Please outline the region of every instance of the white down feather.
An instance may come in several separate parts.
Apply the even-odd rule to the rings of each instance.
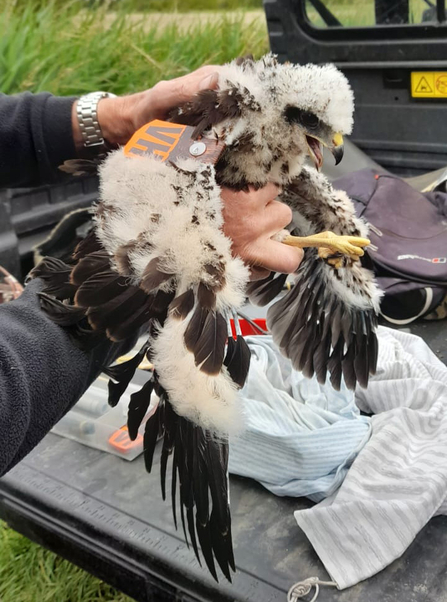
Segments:
[[[177,295],[210,277],[203,267],[208,263],[223,262],[225,267],[225,284],[216,296],[216,308],[224,314],[232,308],[237,309],[244,303],[246,284],[249,278],[249,271],[240,258],[231,257],[231,241],[222,233],[222,204],[219,187],[214,180],[214,167],[189,159],[178,161],[179,171],[153,157],[127,158],[121,149],[111,154],[101,168],[101,201],[109,210],[107,220],[98,219],[98,234],[105,248],[114,256],[119,246],[133,240],[150,241],[152,246],[149,253],[143,245],[130,254],[136,282],[140,280],[147,265],[155,256],[161,260],[161,269],[175,276]],[[165,388],[176,411],[204,428],[223,434],[233,433],[240,429],[243,423],[236,388],[225,368],[216,376],[208,376],[195,365],[194,356],[185,348],[183,336],[193,312],[183,321],[169,317],[153,342],[153,360],[161,384]],[[212,186],[206,191],[202,184],[202,177],[210,178]],[[178,204],[179,198],[174,186],[182,189],[182,202]],[[198,224],[191,223],[193,215],[198,216]]]

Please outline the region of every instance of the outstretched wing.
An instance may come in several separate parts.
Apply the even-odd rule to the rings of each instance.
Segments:
[[[45,258],[34,270],[31,276],[42,278],[46,283],[41,298],[42,306],[52,319],[67,329],[80,345],[94,345],[106,336],[114,342],[147,331],[148,339],[141,351],[130,361],[104,370],[110,377],[109,402],[116,405],[144,356],[148,356],[155,367],[152,379],[130,398],[128,422],[129,434],[134,439],[148,412],[152,390],[159,395],[156,412],[146,420],[144,442],[146,467],[150,471],[157,437],[163,436],[161,463],[162,493],[165,498],[165,479],[168,457],[172,457],[172,495],[174,518],[177,487],[183,526],[199,559],[199,546],[207,566],[217,580],[215,559],[228,579],[234,567],[228,494],[228,434],[238,428],[241,421],[236,392],[247,376],[250,353],[242,336],[234,340],[228,325],[231,311],[243,303],[248,271],[241,260],[232,257],[230,242],[221,231],[222,222],[220,192],[212,166],[189,160],[167,165],[151,157],[126,158],[121,150],[110,155],[101,168],[101,201],[95,209],[96,228],[78,245],[70,265],[53,258]]]
[[[319,381],[324,384],[328,371],[333,388],[340,389],[342,374],[347,385],[352,390],[358,382],[362,387],[367,387],[369,376],[375,373],[377,362],[378,346],[376,332],[380,295],[372,273],[359,262],[344,256],[341,267],[337,267],[319,257],[316,249],[306,249],[304,258],[297,273],[294,285],[290,291],[268,309],[267,323],[275,342],[286,356],[290,358],[294,367],[311,378],[315,373]],[[291,227],[295,235],[305,236],[328,230],[338,234],[367,237],[367,227],[355,214],[353,204],[344,192],[334,190],[326,178],[313,169],[303,169],[302,173],[283,191],[282,198],[293,210],[293,223]],[[278,294],[284,281],[284,275],[271,276],[266,280],[249,285],[249,296],[259,304],[266,304]]]

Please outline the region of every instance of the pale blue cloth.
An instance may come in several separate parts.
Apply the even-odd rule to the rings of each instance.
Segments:
[[[354,394],[343,386],[340,392],[336,392],[330,384],[320,385],[315,378],[307,379],[300,373],[292,369],[290,361],[283,357],[272,341],[271,335],[247,337],[252,356],[248,380],[241,392],[243,406],[246,417],[246,428],[242,435],[231,439],[229,468],[231,473],[252,478],[258,481],[271,492],[280,496],[306,496],[315,501],[319,501],[332,494],[342,483],[351,464],[371,436],[370,417],[361,416],[354,400]]]

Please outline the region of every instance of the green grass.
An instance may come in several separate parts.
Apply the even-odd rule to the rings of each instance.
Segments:
[[[132,599],[118,592],[109,586],[94,578],[74,565],[47,551],[7,527],[0,521],[0,602],[132,602]]]
[[[325,5],[341,23],[344,27],[368,27],[375,26],[375,0],[324,0]],[[410,24],[420,24],[422,20],[422,14],[428,7],[424,0],[409,0]],[[327,28],[324,22],[309,0],[306,0],[306,12],[310,21],[315,27],[322,28]]]
[[[242,8],[247,9],[262,9],[262,0],[114,0],[112,6],[119,4],[128,7],[132,10],[146,11],[165,12],[175,11],[179,12],[219,10],[234,10]]]
[[[183,20],[170,20],[153,14],[128,14],[120,4],[118,11],[111,11],[103,4],[91,9],[79,8],[84,6],[79,0],[67,1],[61,6],[57,0],[46,2],[31,0],[23,4],[12,0],[6,0],[0,11],[0,90],[7,94],[28,90],[34,92],[47,91],[60,95],[76,95],[97,89],[105,89],[118,94],[128,93],[149,87],[161,79],[167,79],[187,73],[205,63],[222,63],[249,52],[259,57],[269,49],[265,22],[261,17],[249,24],[243,13],[214,17],[212,13],[204,20],[192,20],[186,27]]]

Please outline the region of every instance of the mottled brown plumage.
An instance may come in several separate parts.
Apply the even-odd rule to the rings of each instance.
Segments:
[[[76,249],[70,266],[45,262],[33,274],[44,279],[47,292],[41,297],[44,310],[86,344],[87,335],[122,340],[142,330],[148,334],[148,342],[130,362],[104,370],[110,377],[110,403],[117,404],[143,356],[155,365],[150,383],[132,397],[129,408],[129,433],[134,438],[144,428],[145,465],[151,471],[157,439],[162,436],[161,479],[163,498],[169,459],[172,463],[172,506],[177,525],[177,503],[185,535],[200,560],[200,551],[211,574],[217,579],[216,562],[228,580],[235,567],[232,549],[227,475],[228,463],[228,435],[242,423],[237,390],[243,386],[248,372],[250,351],[240,332],[234,340],[229,325],[234,311],[243,305],[250,271],[231,251],[231,242],[224,236],[220,185],[240,189],[274,182],[283,188],[282,200],[291,206],[295,216],[289,230],[304,236],[331,229],[335,233],[366,236],[366,226],[355,217],[349,198],[334,189],[315,169],[304,167],[308,156],[320,168],[322,142],[332,150],[337,161],[341,158],[340,133],[349,133],[352,123],[352,93],[344,76],[333,67],[279,65],[271,54],[257,62],[248,57],[223,67],[217,90],[205,90],[173,111],[169,120],[194,127],[193,139],[224,142],[225,149],[214,167],[186,157],[165,164],[151,156],[127,157],[118,149],[100,166],[101,198],[95,212],[95,229]],[[323,382],[328,372],[333,386],[339,389],[342,376],[350,387],[367,384],[369,374],[374,373],[377,356],[375,330],[378,293],[370,273],[351,257],[335,262],[330,254],[323,258],[310,248],[296,276],[295,287],[268,310],[268,324],[276,342],[297,368]],[[271,275],[266,280],[248,285],[248,294],[259,304],[266,304],[282,291],[285,275]],[[152,390],[160,397],[153,415],[145,419]],[[70,163],[65,167],[73,172],[86,170],[91,165]]]

